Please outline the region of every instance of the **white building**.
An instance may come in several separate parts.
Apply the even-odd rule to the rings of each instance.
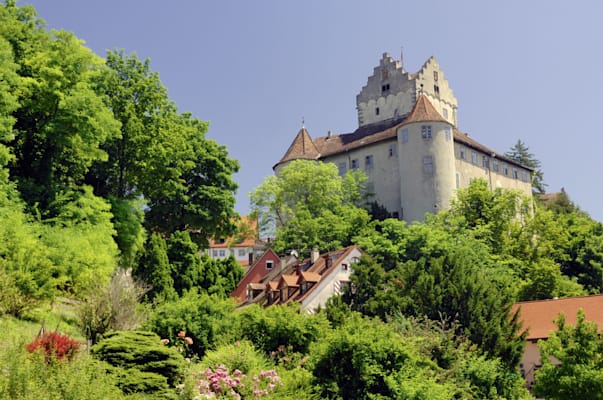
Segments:
[[[335,163],[342,175],[350,169],[363,169],[367,175],[369,189],[376,194],[376,201],[382,205],[395,217],[409,221],[422,220],[426,212],[435,212],[448,208],[456,190],[468,186],[473,179],[482,178],[489,182],[491,188],[515,188],[531,196],[531,170],[481,144],[457,128],[457,101],[435,58],[429,58],[417,73],[407,73],[400,63],[385,53],[365,85],[357,96],[358,127],[354,132],[345,134],[329,134],[313,139],[304,127],[300,130],[285,154],[274,167],[276,173],[289,162],[298,159],[320,160]]]

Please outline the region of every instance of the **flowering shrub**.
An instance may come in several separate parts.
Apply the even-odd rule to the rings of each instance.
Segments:
[[[258,375],[254,375],[250,378],[237,369],[230,374],[228,368],[222,364],[214,369],[207,368],[201,375],[197,385],[200,395],[194,399],[217,398],[228,399],[259,398],[267,395],[275,390],[278,386],[282,386],[282,382],[275,370],[260,371]]]
[[[66,359],[71,360],[81,345],[80,342],[67,336],[55,331],[56,332],[45,332],[34,339],[31,343],[27,345],[27,350],[32,353],[39,350],[44,354],[46,363],[49,363],[54,356],[58,360]]]

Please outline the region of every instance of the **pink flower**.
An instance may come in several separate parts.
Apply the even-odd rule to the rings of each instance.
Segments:
[[[161,343],[164,345],[170,344],[168,343],[170,342],[169,339],[161,339]]]

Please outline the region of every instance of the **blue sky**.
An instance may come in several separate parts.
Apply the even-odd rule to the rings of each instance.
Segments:
[[[520,138],[540,160],[549,191],[557,191],[563,186],[573,201],[599,221],[603,221],[603,186],[599,177],[603,135],[598,123],[603,112],[603,22],[603,2],[544,0],[473,1],[315,0],[296,1],[276,0],[168,1],[148,0],[21,0],[18,5],[32,4],[50,28],[72,31],[96,53],[104,57],[108,49],[120,48],[151,60],[152,69],[157,71],[179,109],[211,122],[208,137],[227,146],[232,157],[238,159],[242,168],[235,178],[239,184],[237,211],[247,213],[249,204],[246,194],[259,184],[287,149],[304,120],[312,137],[325,135],[328,130],[348,134],[358,126],[354,99],[385,51],[398,58],[403,47],[405,69],[415,73],[431,54],[436,57],[458,100],[459,128],[495,151],[505,152]]]

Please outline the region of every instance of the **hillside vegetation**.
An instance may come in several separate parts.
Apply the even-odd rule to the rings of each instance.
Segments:
[[[244,272],[234,259],[213,260],[203,254],[208,238],[236,235],[237,217],[234,208],[238,162],[230,158],[226,148],[205,137],[209,124],[187,113],[180,113],[148,61],[116,49],[100,58],[72,33],[48,30],[33,8],[7,0],[0,7],[0,355],[0,399],[199,399],[203,398],[346,399],[530,399],[518,369],[524,334],[510,308],[515,301],[598,293],[603,290],[603,227],[569,201],[563,192],[546,208],[512,191],[491,190],[480,180],[460,191],[450,210],[410,225],[392,218],[367,196],[362,174],[339,177],[333,165],[299,161],[283,169],[280,178],[270,177],[252,195],[252,203],[264,229],[277,235],[272,245],[281,254],[294,249],[305,255],[313,246],[325,251],[356,242],[366,253],[355,267],[351,285],[317,314],[307,315],[294,306],[265,308],[254,306],[239,309],[229,296]],[[550,345],[547,355],[562,351]],[[324,186],[313,185],[319,175]]]

